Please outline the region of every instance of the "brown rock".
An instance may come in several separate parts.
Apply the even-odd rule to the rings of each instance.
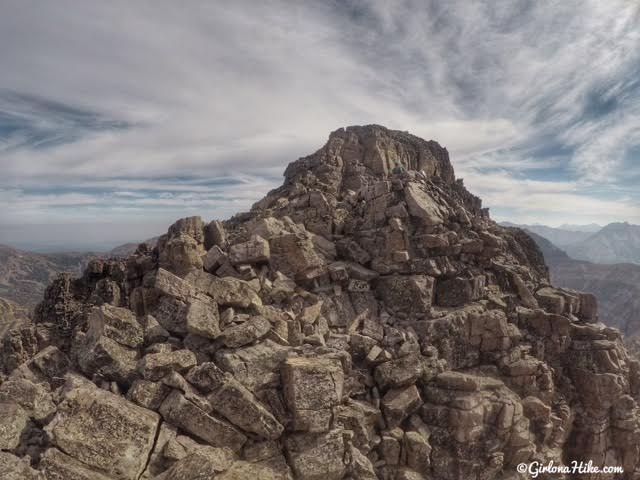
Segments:
[[[283,366],[282,373],[284,388],[284,398],[293,415],[293,429],[316,432],[325,431],[329,429],[332,413],[331,408],[341,402],[343,394],[344,375],[341,363],[337,360],[314,358],[293,357],[286,360]]]
[[[302,478],[306,480],[341,480],[346,472],[346,467],[344,460],[345,447],[342,430],[333,430],[325,433],[315,434],[299,434],[289,436],[286,441],[286,447],[291,466],[297,478]]]
[[[208,414],[187,399],[179,392],[179,391],[175,390],[164,400],[160,408],[160,412],[165,420],[193,435],[205,441],[212,446],[217,447],[227,447],[235,451],[239,451],[246,440],[246,437],[231,425],[224,421]]]
[[[136,480],[142,473],[153,446],[160,417],[154,412],[137,406],[116,395],[84,384],[67,390],[54,418],[45,429],[51,438],[51,444],[88,466],[116,479]]]

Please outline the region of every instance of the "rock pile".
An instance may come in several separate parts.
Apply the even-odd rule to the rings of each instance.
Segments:
[[[540,251],[523,231],[500,228],[454,175],[446,149],[406,133],[368,126],[337,130],[317,153],[290,164],[283,183],[246,213],[206,224],[197,216],[176,221],[153,249],[143,245],[127,260],[94,260],[78,280],[63,276],[50,285],[32,323],[10,331],[1,344],[3,377],[0,387],[0,470],[7,479],[87,480],[182,479],[465,479],[516,478],[515,466],[521,462],[591,460],[597,465],[621,465],[630,479],[640,471],[640,427],[638,420],[640,365],[627,354],[617,331],[599,324],[593,296],[552,287]]]

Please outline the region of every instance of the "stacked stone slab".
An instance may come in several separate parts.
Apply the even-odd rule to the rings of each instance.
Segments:
[[[203,222],[199,217],[183,218],[170,227],[153,250],[143,245],[127,260],[93,260],[81,278],[61,277],[49,287],[32,323],[13,330],[2,339],[0,398],[0,469],[4,478],[46,479],[325,479],[470,479],[519,478],[515,468],[521,462],[567,464],[573,460],[623,466],[628,479],[640,475],[640,427],[639,423],[640,365],[626,352],[618,332],[599,323],[593,296],[551,286],[539,249],[522,231],[500,228],[454,175],[447,151],[436,143],[375,125],[336,130],[318,152],[290,164],[283,185],[255,204],[251,211],[224,221]]]

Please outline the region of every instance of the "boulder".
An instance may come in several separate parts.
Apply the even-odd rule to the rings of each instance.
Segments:
[[[253,393],[236,380],[231,375],[220,372],[222,376],[220,384],[210,392],[207,397],[214,410],[234,425],[247,432],[252,433],[266,439],[276,439],[280,437],[284,428],[273,415],[261,402],[257,400]]]
[[[87,336],[78,356],[78,363],[83,372],[89,375],[94,374],[98,374],[109,380],[113,380],[127,385],[132,380],[135,375],[138,353],[136,350],[126,347],[106,336],[102,336],[96,337],[91,331]]]
[[[105,475],[96,470],[90,468],[82,462],[62,452],[56,448],[49,448],[44,453],[40,461],[39,467],[47,480],[111,480],[115,477]]]
[[[415,385],[409,385],[411,386],[389,390],[382,399],[382,404],[385,418],[388,427],[393,428],[399,426],[404,420],[417,411],[422,403],[420,395]]]
[[[290,463],[296,478],[308,480],[341,480],[346,472],[346,466],[344,459],[346,446],[344,442],[342,430],[337,429],[328,432],[315,434],[296,434],[289,436],[286,440],[285,445]]]
[[[227,256],[218,245],[213,245],[202,258],[204,270],[210,273],[215,273],[217,269],[227,262],[229,261]]]
[[[221,334],[220,339],[225,346],[231,348],[241,347],[252,343],[264,337],[271,329],[271,323],[262,316],[254,316],[244,322],[227,328]]]
[[[220,335],[219,318],[218,305],[212,298],[201,294],[193,297],[189,300],[186,312],[186,328],[187,332],[206,338],[215,339]]]
[[[202,271],[195,271],[184,277],[190,284],[210,296],[219,306],[228,307],[246,308],[251,307],[258,307],[262,305],[261,299],[250,283],[231,277],[220,278]]]
[[[376,292],[390,311],[395,311],[407,314],[414,313],[424,313],[429,311],[431,307],[434,294],[434,278],[426,275],[413,275],[409,276],[401,275],[380,276],[377,283]]]
[[[226,231],[222,222],[215,220],[206,225],[204,229],[204,245],[207,250],[211,249],[214,246],[224,247],[226,243],[226,238],[227,236]]]
[[[144,339],[144,329],[133,314],[129,309],[116,307],[104,303],[102,306],[93,308],[89,316],[88,322],[89,326],[88,336],[92,338],[98,338],[104,335],[105,336],[125,347],[136,348],[142,346]]]
[[[160,475],[154,478],[157,480],[185,480],[208,479],[219,478],[218,474],[225,471],[232,465],[232,461],[229,455],[223,449],[213,448],[198,448],[195,452],[188,455],[178,461]]]
[[[315,432],[328,431],[332,416],[332,407],[342,402],[344,383],[344,374],[342,366],[339,360],[316,358],[292,357],[285,361],[282,368],[282,378],[284,389],[284,398],[293,416],[293,429],[298,430]]]
[[[51,444],[87,466],[115,479],[137,480],[144,470],[155,441],[155,437],[159,424],[158,414],[128,402],[124,398],[94,387],[87,383],[74,387],[69,379],[67,390],[55,416],[45,429],[50,438]]]
[[[20,443],[21,435],[27,426],[29,419],[27,412],[16,402],[0,402],[0,449],[5,450],[14,450]]]
[[[166,421],[183,430],[201,439],[214,447],[227,447],[237,452],[241,449],[246,440],[245,436],[231,425],[225,421],[208,414],[186,398],[179,391],[175,390],[164,400],[159,410],[162,416]]]
[[[404,191],[405,198],[410,215],[419,219],[426,225],[438,225],[444,223],[444,216],[441,209],[438,204],[418,183],[410,182],[405,186]]]
[[[306,282],[319,276],[326,271],[326,260],[315,250],[313,241],[309,235],[297,233],[293,234],[286,234],[272,238],[270,242],[271,259],[270,263],[273,269],[281,272],[287,276],[302,282]]]
[[[3,480],[59,480],[55,477],[46,477],[41,473],[31,468],[28,457],[21,458],[7,452],[0,451],[0,470]],[[68,478],[68,480],[76,480],[72,478]],[[67,480],[66,476],[63,480]],[[100,480],[102,479],[96,478],[96,480]]]
[[[472,281],[464,278],[457,277],[455,278],[441,280],[437,282],[436,293],[436,301],[439,306],[448,307],[459,307],[472,302],[474,299],[474,291]]]
[[[154,382],[137,378],[132,384],[127,393],[126,398],[130,401],[150,410],[157,410],[163,401],[170,392],[171,388],[160,382]]]
[[[280,380],[280,366],[288,355],[289,348],[278,344],[267,338],[262,342],[255,345],[233,349],[227,349],[219,350],[215,355],[217,364],[224,370],[230,373],[241,383],[250,390],[255,391],[269,385],[277,385]]]
[[[56,408],[50,391],[47,384],[35,383],[23,378],[17,378],[6,381],[0,385],[0,403],[14,403],[20,406],[29,417],[35,420],[41,421],[45,419],[55,412]],[[16,420],[20,419],[18,414]]]
[[[401,358],[383,363],[376,367],[374,376],[379,388],[385,391],[390,388],[396,388],[411,385],[421,376],[424,370],[423,360],[420,354],[413,353]]]
[[[181,278],[162,268],[158,268],[148,279],[149,286],[158,294],[167,296],[181,300],[185,300],[195,293],[194,287],[189,283]]]
[[[244,264],[258,264],[268,262],[270,258],[270,251],[269,242],[260,236],[258,235],[253,235],[249,241],[233,245],[229,249],[229,260],[233,265]]]
[[[163,268],[181,277],[185,275],[193,269],[202,269],[203,265],[202,256],[204,252],[202,245],[197,242],[194,238],[184,233],[180,233],[175,237],[169,239],[164,246],[160,254],[159,265]]]
[[[180,373],[185,372],[197,364],[196,355],[189,350],[184,349],[165,353],[159,353],[147,354],[139,361],[137,369],[144,378],[148,380],[155,381],[159,380],[170,372],[175,371]]]
[[[188,235],[192,238],[199,244],[203,243],[205,239],[205,227],[201,217],[197,216],[193,216],[180,219],[169,227],[167,235],[169,239],[174,238],[182,234]]]

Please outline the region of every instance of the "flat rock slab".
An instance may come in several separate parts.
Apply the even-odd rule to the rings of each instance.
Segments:
[[[227,422],[212,416],[184,397],[178,390],[174,390],[164,401],[160,408],[160,412],[166,421],[205,441],[212,446],[217,447],[228,447],[237,452],[241,449],[246,440],[245,436]]]
[[[102,473],[115,479],[130,480],[137,479],[142,473],[153,447],[160,419],[158,414],[133,404],[122,397],[86,384],[74,386],[67,391],[55,417],[45,430],[49,435],[52,444],[67,454]]]
[[[42,457],[40,463],[40,470],[44,473],[47,480],[112,480],[112,478],[102,474],[90,468],[81,462],[55,448],[49,448]]]

